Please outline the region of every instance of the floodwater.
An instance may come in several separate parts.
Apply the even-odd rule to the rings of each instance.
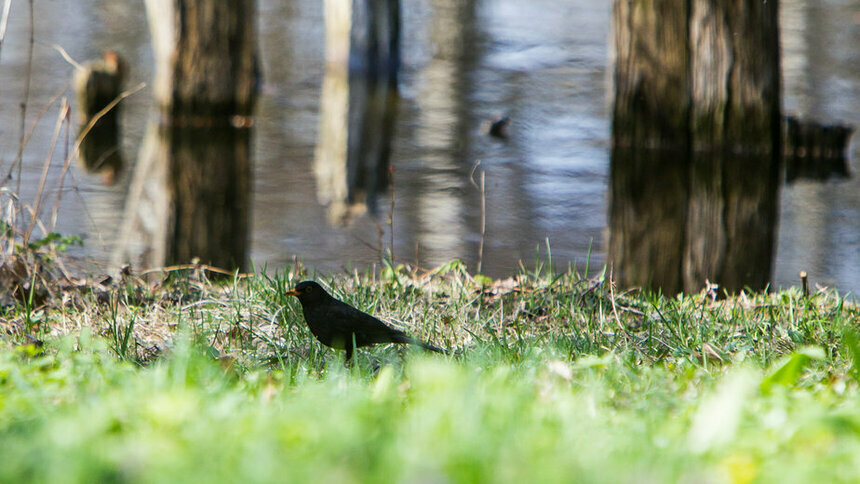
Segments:
[[[538,253],[545,262],[549,247],[554,265],[600,268],[604,262],[611,100],[610,3],[590,0],[487,0],[471,2],[452,0],[403,0],[403,51],[399,111],[392,147],[393,191],[379,196],[376,217],[368,213],[354,217],[347,226],[329,223],[328,207],[313,169],[324,62],[322,1],[310,0],[287,2],[261,0],[259,25],[264,81],[253,138],[253,197],[250,259],[259,267],[279,268],[296,258],[325,272],[379,263],[381,247],[388,249],[393,231],[395,257],[429,268],[458,257],[475,271],[481,239],[482,194],[469,180],[476,162],[486,175],[483,272],[497,278],[534,265]],[[53,48],[56,43],[78,61],[96,58],[107,48],[119,51],[132,67],[127,86],[151,81],[153,57],[142,3],[122,0],[61,0],[36,3],[31,88],[26,90],[29,22],[26,2],[14,2],[0,58],[0,177],[12,172],[4,187],[20,194],[24,203],[33,203],[56,124],[60,101],[48,103],[66,88],[74,70]],[[851,0],[781,1],[785,113],[860,126],[860,8]],[[811,281],[856,294],[860,287],[860,146],[855,138],[850,149],[852,178],[822,182],[798,181],[783,187],[774,283],[781,287],[796,284],[798,271],[808,271]],[[106,271],[117,241],[132,167],[112,186],[75,165],[65,180],[54,231],[83,236],[85,246],[73,252],[93,268]],[[150,87],[123,101],[123,155],[133,165],[152,111]],[[42,219],[50,228],[66,141],[62,131],[49,170]],[[482,121],[503,114],[511,116],[510,137],[502,141],[482,134]],[[19,143],[22,103],[27,95],[26,127],[36,124],[23,153],[21,174],[11,168]],[[71,90],[64,93],[75,108]],[[393,225],[386,225],[393,206]]]

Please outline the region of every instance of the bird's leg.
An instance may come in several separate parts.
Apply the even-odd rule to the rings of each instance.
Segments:
[[[345,347],[346,352],[345,359],[345,366],[350,368],[352,361],[353,351],[357,346],[356,337],[355,333],[351,333],[349,341],[346,342]]]
[[[350,367],[352,363],[353,349],[353,345],[351,344],[347,344],[345,349],[346,351],[344,363],[346,367]]]

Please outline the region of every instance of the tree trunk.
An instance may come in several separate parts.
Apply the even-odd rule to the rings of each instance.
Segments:
[[[260,76],[257,57],[256,2],[252,0],[219,1],[215,0],[145,0],[155,55],[155,96],[163,115],[170,117],[170,124],[212,124],[218,122],[229,124],[235,116],[248,116],[253,113]]]
[[[609,258],[621,283],[659,288],[665,292],[696,291],[709,281],[732,293],[746,286],[765,288],[770,277],[777,217],[781,159],[780,83],[777,2],[693,0],[681,6],[669,0],[630,1],[616,0],[614,14],[616,64],[611,185]]]
[[[847,153],[853,129],[848,126],[837,124],[826,124],[809,120],[802,120],[795,117],[788,117],[784,119],[786,138],[784,143],[786,170],[786,181],[790,183],[797,179],[825,180],[831,177],[842,178],[849,177]]]
[[[107,107],[120,96],[124,80],[126,67],[123,59],[115,51],[107,51],[101,60],[87,62],[81,69],[77,69],[73,80],[78,99],[78,108],[79,136],[83,135],[77,155],[88,172],[101,173],[106,184],[113,184],[124,165],[120,147],[120,127],[119,123],[121,104],[117,104],[100,116],[99,113]]]
[[[400,11],[399,0],[325,0],[324,5],[326,28],[326,68],[320,103],[319,134],[315,155],[314,168],[320,202],[328,205],[329,221],[336,225],[347,225],[355,216],[369,210],[372,215],[377,213],[376,196],[388,188],[390,152],[397,111],[397,81],[399,66]]]
[[[120,261],[132,261],[146,266],[185,263],[196,257],[201,263],[244,270],[247,263],[250,209],[252,117],[259,81],[256,38],[256,3],[252,0],[221,1],[211,0],[146,0],[155,55],[156,70],[154,88],[161,119],[152,123],[142,149],[126,208],[125,239],[118,252]],[[138,204],[153,209],[140,211]]]

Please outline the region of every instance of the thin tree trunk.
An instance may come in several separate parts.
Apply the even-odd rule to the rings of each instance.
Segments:
[[[84,134],[77,154],[87,171],[93,173],[101,173],[106,184],[113,184],[124,165],[120,144],[120,116],[121,104],[116,105],[96,119],[89,131],[88,126],[99,113],[119,97],[123,86],[126,67],[124,61],[116,52],[106,51],[102,59],[88,62],[80,69],[76,70],[73,82],[78,98],[78,108],[79,136]]]
[[[338,225],[348,224],[355,216],[367,211],[377,215],[377,196],[388,188],[390,153],[397,111],[397,80],[400,61],[399,48],[400,0],[325,0],[324,5],[326,25],[326,70],[320,103],[319,136],[315,154],[314,170],[317,179],[318,199],[328,206],[329,222]]]

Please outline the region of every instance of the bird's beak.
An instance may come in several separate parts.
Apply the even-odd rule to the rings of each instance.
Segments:
[[[286,291],[285,294],[287,296],[297,296],[301,293],[293,288],[292,290]]]

